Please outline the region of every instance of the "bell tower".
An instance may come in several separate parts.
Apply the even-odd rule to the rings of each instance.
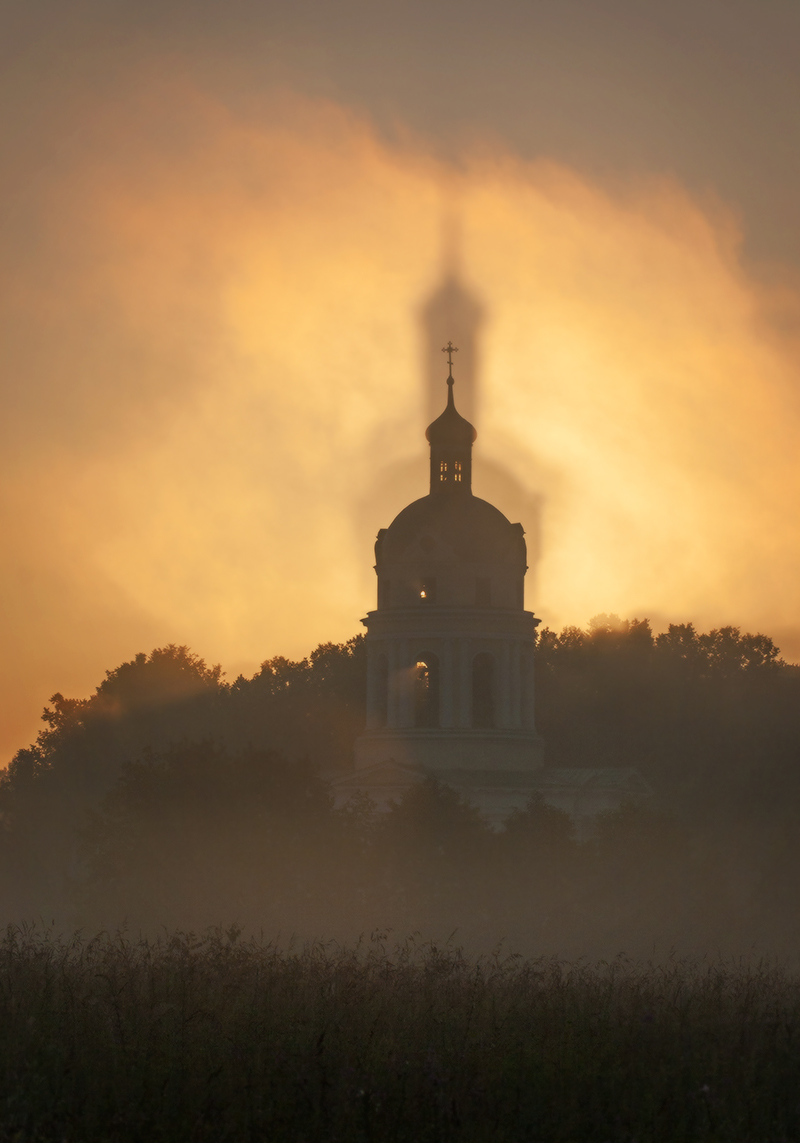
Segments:
[[[356,768],[376,768],[390,761],[448,781],[467,771],[511,782],[541,768],[541,741],[534,727],[533,635],[539,622],[524,606],[526,547],[522,525],[511,523],[499,510],[471,493],[472,447],[477,432],[457,411],[454,396],[453,355],[458,349],[448,341],[447,401],[444,411],[426,430],[430,451],[430,492],[401,511],[388,528],[379,531],[375,548],[378,595],[377,608],[362,621],[368,630],[367,728],[356,743]]]
[[[426,429],[426,438],[430,444],[430,495],[462,493],[470,495],[472,479],[472,445],[477,435],[474,427],[457,412],[453,398],[452,354],[459,350],[449,342],[443,351],[448,353],[449,374],[447,379],[448,395],[445,411]]]

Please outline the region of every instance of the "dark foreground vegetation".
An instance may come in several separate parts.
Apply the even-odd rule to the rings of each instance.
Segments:
[[[453,948],[430,945],[386,947],[379,938],[350,951],[320,944],[298,951],[241,941],[236,931],[199,938],[177,936],[152,943],[105,938],[67,943],[11,929],[0,947],[0,1139],[68,1143],[224,1140],[361,1141],[559,1141],[783,1143],[800,1137],[797,1054],[800,1037],[800,983],[774,970],[667,963],[657,967],[632,967],[621,961],[592,968],[495,957],[470,962]]]
[[[647,806],[627,807],[598,821],[592,838],[577,843],[568,817],[537,801],[495,833],[451,791],[429,782],[387,814],[377,816],[366,802],[336,809],[327,780],[351,764],[353,741],[364,725],[364,642],[320,646],[306,661],[269,660],[253,678],[230,682],[184,648],[166,647],[110,670],[92,698],[81,701],[53,695],[38,742],[20,751],[0,779],[0,922],[39,919],[63,931],[128,928],[149,934],[235,923],[268,937],[351,941],[379,927],[446,941],[451,935],[472,954],[504,944],[529,956],[583,957],[709,955],[798,957],[800,940],[800,669],[782,662],[770,639],[729,628],[703,633],[681,624],[654,638],[647,621],[623,623],[601,615],[585,630],[541,631],[537,645],[538,720],[551,766],[636,766],[656,792]]]

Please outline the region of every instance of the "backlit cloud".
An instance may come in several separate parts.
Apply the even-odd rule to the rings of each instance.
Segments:
[[[23,742],[52,689],[83,693],[120,659],[172,639],[230,669],[252,669],[269,654],[304,655],[318,640],[347,638],[373,600],[371,540],[405,501],[405,483],[363,511],[363,503],[385,474],[422,453],[424,421],[418,308],[437,281],[443,198],[457,194],[465,279],[486,307],[478,449],[542,502],[543,556],[528,604],[551,623],[584,622],[597,611],[758,628],[790,642],[800,625],[798,503],[796,347],[772,321],[774,296],[746,275],[739,262],[737,224],[721,205],[695,201],[675,182],[656,180],[609,191],[552,162],[529,163],[495,150],[464,154],[459,172],[445,171],[414,140],[389,145],[343,107],[282,97],[239,119],[187,84],[152,81],[144,92],[87,115],[80,146],[38,192],[13,240],[2,289],[6,347],[0,384],[8,412],[1,460],[6,539],[0,585],[6,605],[6,691],[17,696],[3,733],[7,751]],[[788,286],[779,299],[782,312],[798,304]]]

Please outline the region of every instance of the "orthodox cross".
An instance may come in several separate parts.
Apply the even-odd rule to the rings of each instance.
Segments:
[[[453,345],[451,341],[448,341],[447,346],[442,348],[442,352],[447,353],[448,355],[448,362],[450,373],[452,373],[452,355],[454,352],[458,352],[458,348]]]

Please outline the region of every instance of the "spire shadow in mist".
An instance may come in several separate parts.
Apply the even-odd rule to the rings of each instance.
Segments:
[[[455,401],[460,415],[479,428],[481,409],[481,331],[487,316],[486,307],[464,283],[460,268],[460,244],[456,222],[451,214],[443,226],[442,275],[432,294],[417,310],[421,341],[424,423],[420,428],[418,447],[410,458],[376,469],[369,492],[356,506],[355,522],[358,550],[369,551],[379,528],[385,527],[408,503],[428,493],[428,460],[423,445],[424,426],[439,418],[447,402],[446,366],[441,347],[451,341],[459,348],[454,368],[456,383]],[[481,455],[479,450],[473,458],[473,493],[498,507],[512,522],[520,522],[525,530],[529,565],[526,593],[529,607],[536,599],[538,569],[541,556],[541,523],[544,499],[540,491],[527,488],[502,465]]]

